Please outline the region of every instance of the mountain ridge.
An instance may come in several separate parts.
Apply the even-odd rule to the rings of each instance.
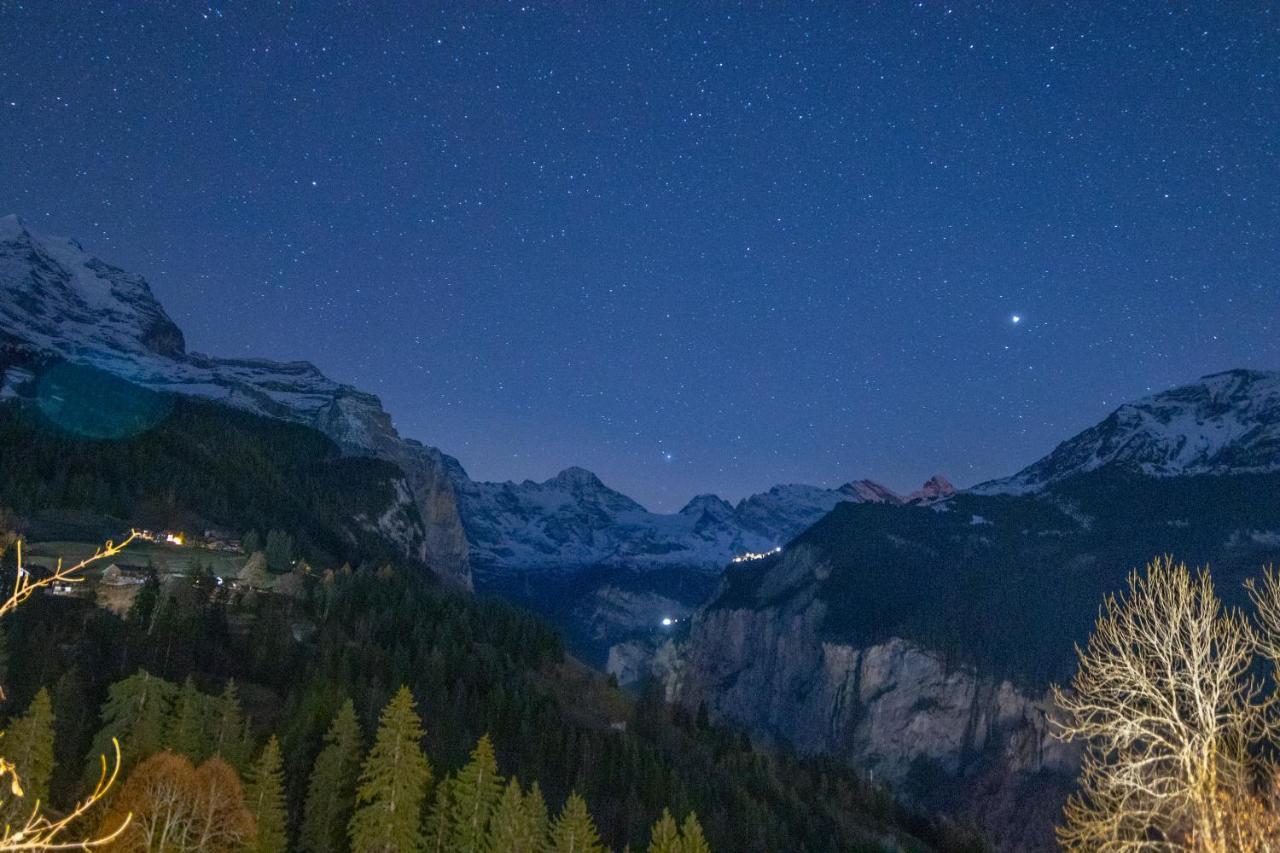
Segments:
[[[714,496],[695,496],[678,513],[653,513],[581,467],[570,466],[546,482],[474,482],[457,459],[429,445],[400,435],[377,396],[330,378],[308,360],[282,362],[259,358],[221,358],[188,351],[184,334],[156,298],[145,279],[97,258],[74,239],[42,235],[13,214],[0,219],[0,342],[11,351],[32,352],[94,367],[152,390],[203,398],[258,414],[315,427],[351,455],[368,454],[401,466],[427,531],[416,554],[454,583],[470,588],[472,560],[487,570],[562,569],[625,564],[638,568],[682,566],[716,572],[738,554],[780,546],[838,504],[849,500],[900,503],[941,499],[952,492],[950,484],[901,496],[872,481],[854,481],[834,489],[794,484],[779,485],[731,504]],[[13,363],[0,384],[0,398],[14,396],[37,377]]]
[[[12,214],[0,220],[0,341],[10,352],[9,361],[22,354],[56,358],[92,367],[152,390],[207,399],[257,414],[311,426],[332,439],[349,455],[369,455],[395,463],[403,470],[426,530],[413,558],[426,562],[448,582],[471,588],[466,542],[448,475],[452,462],[437,449],[401,438],[377,396],[328,378],[308,361],[276,362],[263,359],[220,359],[186,351],[184,336],[154,296],[145,280],[88,254],[75,240],[41,235]],[[30,371],[6,369],[0,398],[19,395],[18,385],[36,381]]]
[[[1053,451],[1010,477],[987,481],[968,490],[977,494],[1022,494],[1041,491],[1052,484],[1114,463],[1156,477],[1233,473],[1268,473],[1280,470],[1280,371],[1238,368],[1204,375],[1197,380],[1123,404],[1104,419],[1058,445]]]

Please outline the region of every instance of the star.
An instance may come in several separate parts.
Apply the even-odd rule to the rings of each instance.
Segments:
[[[1022,316],[1018,314],[1013,314],[1010,319],[1011,323],[1014,325],[1019,325],[1022,321]]]

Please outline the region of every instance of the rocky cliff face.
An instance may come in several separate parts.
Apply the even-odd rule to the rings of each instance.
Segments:
[[[1280,373],[1230,371],[1126,405],[1013,477],[956,494],[940,481],[898,504],[841,504],[791,542],[786,553],[729,569],[682,641],[661,647],[651,664],[673,700],[695,707],[704,702],[713,718],[744,725],[757,736],[840,758],[930,806],[976,819],[1003,850],[1049,849],[1062,801],[1074,782],[1075,752],[1052,737],[1047,684],[1067,681],[1075,667],[1072,647],[1087,640],[1100,600],[1124,586],[1127,573],[1163,553],[1213,569],[1218,588],[1234,604],[1245,579],[1280,557]],[[620,671],[646,671],[634,649],[619,647],[613,661]]]
[[[971,669],[951,667],[938,655],[897,637],[863,647],[823,639],[827,606],[813,591],[831,568],[802,547],[778,562],[752,607],[719,607],[715,602],[694,616],[688,640],[661,648],[654,664],[670,699],[693,708],[705,703],[712,720],[744,727],[758,739],[787,744],[803,752],[837,757],[922,804],[974,819],[1003,850],[1053,850],[1052,827],[1074,774],[1077,759],[1073,749],[1054,739],[1050,731],[1048,698],[1023,694],[1009,682],[979,677]],[[618,669],[641,666],[621,647],[615,651]]]
[[[469,589],[471,583],[468,553],[451,474],[457,463],[437,450],[400,438],[377,397],[331,380],[309,363],[217,358],[187,352],[182,334],[154,297],[146,281],[89,255],[74,241],[35,233],[13,215],[0,218],[0,346],[35,357],[52,357],[91,366],[154,390],[205,398],[266,416],[305,424],[326,434],[349,454],[378,456],[401,467],[425,528],[420,535],[404,535],[402,541],[415,543],[407,555],[428,562],[444,579]],[[34,378],[20,370],[6,376],[0,395],[14,392],[17,384]]]

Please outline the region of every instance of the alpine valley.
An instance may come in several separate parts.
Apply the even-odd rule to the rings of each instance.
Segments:
[[[309,364],[219,358],[187,352],[182,334],[143,280],[92,256],[71,240],[42,236],[12,215],[0,220],[0,410],[30,409],[73,432],[104,438],[215,420],[220,434],[258,429],[245,418],[266,418],[299,432],[281,445],[310,441],[331,468],[312,476],[316,496],[289,517],[319,513],[335,522],[309,535],[304,521],[288,522],[327,554],[384,548],[459,588],[507,597],[551,618],[583,659],[636,689],[661,690],[668,701],[714,726],[742,729],[754,740],[835,761],[919,807],[976,823],[999,850],[1045,850],[1076,771],[1077,753],[1053,737],[1049,684],[1067,680],[1103,597],[1122,586],[1129,571],[1160,553],[1212,567],[1226,599],[1238,598],[1241,579],[1280,557],[1280,374],[1243,370],[1221,373],[1127,405],[1008,479],[958,491],[938,476],[907,496],[862,479],[834,488],[783,484],[735,503],[701,494],[675,514],[655,514],[578,467],[543,482],[478,482],[443,451],[399,435],[377,397],[329,379]],[[124,399],[132,387],[152,396],[116,408],[126,414],[112,423],[90,422],[70,399],[86,389]],[[236,530],[238,500],[228,500],[198,520]],[[259,494],[304,465],[281,450],[278,476],[260,476]],[[117,514],[131,523],[163,508],[123,502]]]
[[[788,484],[745,499],[735,507],[712,495],[699,496],[672,516],[652,513],[581,468],[570,468],[544,483],[488,483],[471,480],[458,460],[435,448],[399,435],[377,397],[331,380],[309,363],[217,358],[186,351],[183,334],[154,297],[145,281],[86,253],[76,241],[34,233],[15,214],[0,218],[0,346],[4,347],[5,372],[0,398],[40,397],[41,371],[54,361],[90,367],[151,390],[200,399],[317,429],[349,456],[370,456],[393,463],[404,475],[393,491],[401,505],[368,514],[407,556],[429,565],[439,576],[458,586],[512,595],[560,620],[583,654],[602,665],[611,645],[638,634],[650,637],[661,618],[682,619],[711,591],[718,573],[734,556],[777,548],[842,502],[928,503],[955,491],[939,476],[906,497],[864,480],[833,489]]]

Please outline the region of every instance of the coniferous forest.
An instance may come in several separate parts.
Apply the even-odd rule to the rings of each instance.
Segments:
[[[219,839],[186,849],[235,850],[252,837],[255,850],[542,850],[645,849],[798,850],[877,849],[883,837],[915,838],[922,848],[964,849],[966,834],[906,811],[846,769],[754,750],[747,738],[665,705],[655,692],[632,698],[567,656],[555,631],[509,605],[444,589],[421,571],[391,565],[347,565],[306,574],[290,595],[227,588],[208,573],[162,579],[152,570],[123,618],[78,597],[36,596],[4,622],[7,748],[30,790],[55,807],[69,806],[86,792],[115,739],[121,746],[120,782],[98,818],[104,832],[130,812],[134,817],[118,849],[162,849],[146,839],[166,825],[200,837],[199,815],[216,814]],[[10,546],[3,557],[11,577],[17,550]]]

